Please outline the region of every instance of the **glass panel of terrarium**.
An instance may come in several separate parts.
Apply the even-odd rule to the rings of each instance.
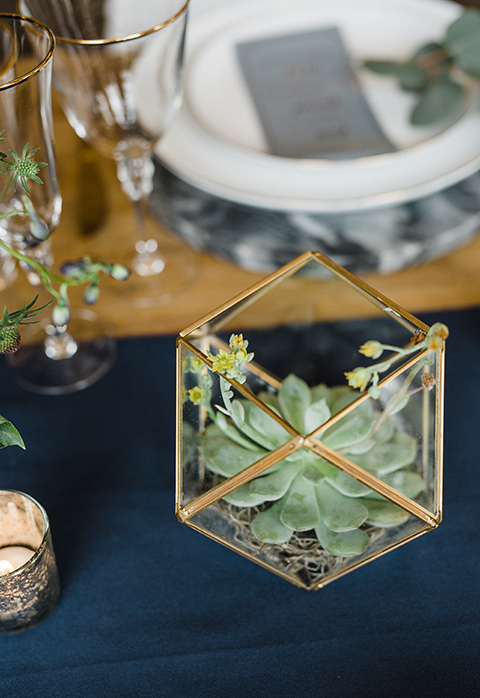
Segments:
[[[330,530],[322,523],[315,532],[320,542],[320,547],[325,553],[329,552],[334,562],[323,578],[317,581],[321,585],[331,581],[341,574],[346,573],[365,563],[393,550],[404,543],[430,530],[429,526],[414,516],[409,515],[385,499],[379,499],[375,502],[367,500],[364,501],[369,511],[367,519],[361,528],[356,531],[337,532]],[[354,551],[351,544],[360,545],[359,538],[363,537],[364,550],[359,553]]]
[[[327,477],[335,467],[307,450],[301,449],[294,457],[278,463],[276,468],[253,480],[246,486],[253,495],[264,493],[263,501],[250,505],[233,504],[224,499],[214,503],[191,518],[190,522],[199,527],[214,538],[245,553],[261,564],[268,566],[293,582],[306,588],[316,588],[363,562],[428,529],[426,524],[383,498],[347,495],[334,488]],[[275,492],[273,480],[279,481],[283,477],[283,489]]]
[[[438,515],[437,489],[436,434],[435,414],[436,396],[435,356],[430,353],[387,382],[380,390],[377,399],[370,398],[319,437],[322,442],[379,479],[432,513]],[[350,490],[357,491],[358,482],[345,473],[337,471],[330,479],[331,484],[347,494]],[[363,419],[363,433],[360,428]]]
[[[183,490],[182,506],[190,504],[192,500],[240,473],[253,464],[261,460],[291,439],[292,435],[271,415],[261,408],[262,402],[257,403],[247,398],[228,381],[217,373],[208,369],[197,360],[192,360],[186,353],[182,364],[191,368],[184,376],[183,429],[184,434],[183,457]],[[229,502],[244,502],[247,485],[230,494]],[[276,399],[273,392],[262,398],[266,402]],[[258,497],[248,499],[253,504],[257,503]],[[270,472],[276,466],[270,465]]]
[[[253,330],[273,325],[285,327],[304,327],[331,322],[336,323],[343,320],[362,321],[368,318],[383,318],[393,329],[397,324],[404,327],[404,342],[415,332],[416,322],[409,316],[405,317],[373,291],[370,295],[359,280],[356,286],[354,277],[342,276],[342,270],[333,271],[320,263],[313,257],[301,266],[278,275],[274,274],[252,290],[245,292],[225,305],[216,315],[212,315],[191,334],[196,337],[210,333],[249,333]],[[375,337],[358,331],[354,343],[355,351],[362,342]]]
[[[200,437],[205,428],[208,415],[205,408],[200,404],[199,398],[206,375],[208,380],[208,367],[200,359],[181,344],[179,348],[180,384],[179,388],[181,392],[179,403],[180,414],[177,422],[178,456],[180,500],[177,504],[184,506],[205,492],[205,479],[200,454]]]

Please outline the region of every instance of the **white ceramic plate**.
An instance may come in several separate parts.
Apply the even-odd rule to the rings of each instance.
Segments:
[[[211,193],[236,202],[280,210],[331,211],[358,210],[415,199],[452,185],[480,168],[480,108],[478,94],[473,94],[466,109],[454,122],[427,129],[410,127],[408,123],[411,96],[400,91],[387,79],[365,74],[361,76],[365,93],[382,127],[398,149],[395,153],[343,160],[281,158],[268,154],[253,106],[244,86],[235,57],[235,44],[241,41],[328,26],[339,27],[348,50],[355,60],[370,57],[405,57],[423,42],[441,38],[446,27],[462,11],[460,6],[441,0],[313,0],[258,0],[254,5],[246,0],[229,1],[197,0],[196,10],[191,18],[187,48],[184,103],[177,118],[157,149],[157,155],[168,168],[189,183]]]

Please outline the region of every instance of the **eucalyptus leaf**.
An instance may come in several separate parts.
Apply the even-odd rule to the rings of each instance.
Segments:
[[[280,500],[283,504],[281,515],[281,519],[282,523],[289,527],[298,531],[303,531],[312,529],[317,525],[320,520],[320,515],[314,490],[309,482],[300,475],[294,479],[287,495]]]
[[[411,123],[415,125],[427,125],[448,117],[458,111],[464,98],[465,92],[463,86],[456,82],[448,74],[440,74],[436,81],[432,83],[425,89],[411,114]]]
[[[435,64],[436,68],[449,69],[453,63],[453,59],[448,50],[447,46],[445,44],[434,41],[423,45],[416,50],[413,55],[413,60],[423,67],[430,63]]]
[[[366,519],[368,515],[368,510],[366,506],[357,499],[344,496],[340,493],[325,480],[316,485],[316,492],[322,520],[325,525],[331,530],[337,532],[342,532],[356,529],[360,527]]]
[[[251,524],[252,531],[257,538],[262,541],[271,544],[281,544],[285,543],[290,539],[293,529],[287,526],[282,522],[280,516],[284,505],[281,501],[276,503],[264,511],[258,514],[253,520]]]
[[[384,75],[390,75],[396,79],[402,89],[410,91],[420,91],[424,89],[428,81],[428,75],[426,70],[414,64],[391,61],[381,61],[369,60],[364,63],[365,67],[371,71],[377,73]]]
[[[323,548],[332,555],[340,557],[349,557],[361,554],[368,546],[370,540],[368,534],[359,529],[346,532],[334,532],[328,529],[321,521],[315,528],[315,532]]]
[[[470,9],[465,12],[447,28],[445,39],[446,46],[451,53],[459,67],[469,74],[480,77],[480,12],[474,9]]]
[[[14,425],[9,421],[0,415],[0,449],[6,447],[15,445],[25,449],[25,445],[23,440],[20,434]]]
[[[311,401],[311,392],[309,387],[306,382],[291,373],[283,382],[278,393],[279,404],[283,415],[290,424],[301,433],[305,433],[304,417],[305,412]]]

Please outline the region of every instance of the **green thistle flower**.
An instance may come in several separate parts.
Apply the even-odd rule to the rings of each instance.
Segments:
[[[13,186],[15,191],[19,179],[25,192],[29,194],[27,182],[29,179],[38,183],[44,184],[37,173],[41,167],[47,166],[46,162],[37,162],[31,158],[40,149],[37,148],[28,153],[28,143],[24,147],[20,156],[13,150],[8,150],[12,159],[11,163],[7,165],[5,172],[11,172],[13,175]]]
[[[5,306],[3,315],[0,321],[0,353],[7,354],[14,353],[19,349],[21,338],[18,325],[35,324],[39,321],[34,319],[39,312],[48,306],[51,302],[48,303],[39,308],[32,309],[38,298],[38,294],[30,304],[25,303],[22,309],[9,313]]]

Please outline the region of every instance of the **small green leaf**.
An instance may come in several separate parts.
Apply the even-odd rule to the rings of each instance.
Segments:
[[[473,9],[469,9],[448,27],[445,38],[445,42],[448,49],[453,56],[458,66],[466,72],[480,78],[480,11]]]
[[[364,66],[371,71],[379,74],[392,76],[396,79],[402,89],[412,91],[420,91],[424,89],[428,80],[428,76],[426,70],[414,64],[408,63],[398,63],[394,61],[385,60],[381,61],[369,60],[364,63]]]
[[[311,484],[305,480],[302,476],[297,476],[294,480],[287,495],[281,501],[283,504],[281,515],[281,520],[283,524],[297,531],[303,531],[312,529],[317,525],[320,520],[320,515],[314,490]]]
[[[23,440],[20,434],[13,424],[0,415],[0,449],[10,446],[16,445],[25,450],[25,445]]]
[[[332,555],[340,557],[349,557],[360,554],[368,547],[370,540],[368,535],[362,530],[358,529],[346,532],[334,532],[330,530],[321,522],[314,530],[323,548]]]
[[[420,66],[425,67],[428,65],[435,65],[435,67],[441,67],[446,68],[452,66],[453,60],[447,48],[444,44],[437,42],[430,42],[423,45],[414,52],[413,61],[418,63]]]
[[[396,75],[399,66],[398,62],[391,60],[374,60],[370,59],[363,62],[363,66],[367,69],[378,74],[387,75]]]
[[[347,497],[341,494],[325,480],[316,485],[316,492],[322,520],[325,525],[331,530],[337,532],[341,532],[353,530],[359,528],[363,523],[367,517],[368,511],[367,507],[357,499]]]
[[[417,104],[412,111],[410,118],[411,123],[415,125],[427,125],[449,117],[458,111],[463,100],[465,92],[463,87],[446,74],[442,74],[437,77],[436,81],[431,83],[424,91]]]
[[[287,542],[290,538],[292,534],[292,529],[284,524],[280,518],[283,505],[282,501],[276,503],[264,511],[258,514],[253,520],[251,524],[251,528],[255,536],[262,541],[271,544],[282,544]]]
[[[283,382],[278,393],[279,404],[283,415],[290,424],[301,433],[304,434],[304,414],[311,401],[311,392],[306,382],[291,373]]]

